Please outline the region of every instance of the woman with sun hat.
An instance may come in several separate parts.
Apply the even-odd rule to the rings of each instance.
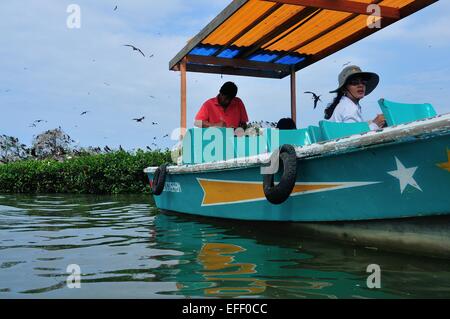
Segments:
[[[325,111],[325,119],[335,122],[347,123],[364,122],[360,102],[363,98],[373,92],[379,83],[379,77],[376,73],[368,72],[363,72],[359,66],[348,66],[339,74],[339,87],[329,93],[337,93],[337,95],[333,102],[329,105]],[[384,115],[379,115],[373,120],[368,122],[371,130],[376,130],[385,127],[386,123]]]

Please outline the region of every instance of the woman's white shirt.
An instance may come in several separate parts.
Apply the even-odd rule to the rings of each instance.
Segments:
[[[333,115],[329,120],[333,122],[344,123],[348,123],[365,122],[362,116],[362,112],[360,104],[356,104],[349,98],[345,96],[341,98],[339,103],[336,107],[334,111]],[[381,129],[377,125],[371,121],[369,121],[369,126],[371,130],[376,130]]]

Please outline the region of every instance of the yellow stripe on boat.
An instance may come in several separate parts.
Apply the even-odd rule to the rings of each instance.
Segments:
[[[442,163],[438,164],[438,168],[439,166],[440,168],[448,171],[449,173],[450,171],[450,149],[448,149],[447,152],[448,158],[448,162],[444,163]]]
[[[206,206],[230,204],[259,201],[266,200],[262,182],[224,181],[220,180],[197,179],[204,192],[204,196],[202,206]],[[291,196],[328,191],[346,188],[365,186],[375,184],[380,182],[346,182],[344,183],[297,183],[291,195]]]

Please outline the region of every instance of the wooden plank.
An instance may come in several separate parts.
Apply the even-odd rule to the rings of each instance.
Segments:
[[[304,41],[288,50],[288,53],[283,54],[279,59],[281,59],[286,56],[287,56],[293,53],[291,52],[297,53],[296,51],[300,49],[301,47],[305,46],[314,41],[318,39],[332,31],[348,22],[349,22],[359,16],[357,15],[353,15],[339,22],[315,36],[305,41]]]
[[[180,115],[181,113],[180,130],[181,128],[180,135],[180,140],[181,142],[186,133],[187,125],[187,71],[187,67],[186,69],[187,63],[186,58],[183,58],[183,59],[180,64],[181,78],[181,110]]]
[[[187,69],[188,72],[193,72],[214,74],[227,75],[242,76],[264,78],[281,79],[287,75],[286,73],[282,73],[271,71],[267,71],[252,69],[238,69],[230,67],[224,67],[204,65],[188,64]]]
[[[237,68],[258,69],[264,71],[272,71],[280,73],[290,73],[290,67],[286,65],[245,60],[241,59],[231,59],[214,57],[210,56],[187,55],[187,63],[192,63],[206,65],[212,65],[222,67],[222,66],[229,67]]]
[[[269,41],[278,36],[284,32],[312,14],[318,10],[315,8],[306,8],[292,17],[260,39],[255,42],[249,49],[242,52],[237,56],[240,58],[246,58],[248,57],[257,51],[261,49],[261,47]]]
[[[296,70],[300,70],[325,58],[351,45],[372,34],[382,29],[377,29],[363,28],[363,29],[338,42],[305,60],[297,65]],[[391,21],[385,22],[385,26],[387,26],[394,22],[394,20],[389,20]]]
[[[315,41],[331,32],[347,23],[356,18],[360,15],[356,14],[353,14],[348,17],[340,21],[333,25],[307,40],[300,43],[296,45],[288,50],[290,52],[295,52],[304,46],[305,46]],[[370,4],[377,4],[381,2],[383,0],[375,0]],[[283,55],[283,57],[289,54],[290,53]]]
[[[266,43],[261,47],[264,49],[266,49],[282,40],[294,32],[301,28],[307,23],[313,19],[324,10],[319,9],[321,10],[317,10],[306,19],[303,20],[302,23],[299,24],[294,28],[288,32],[278,38],[276,37],[272,40]],[[287,51],[293,51],[291,50],[285,50]],[[290,52],[288,52],[289,55]]]
[[[364,38],[369,36],[398,21],[394,19],[387,19],[385,18],[382,20],[383,24],[383,28],[379,29],[376,28],[372,29],[366,27],[342,40],[314,55],[302,62],[297,65],[296,70],[300,70],[325,58],[359,41]],[[439,0],[417,0],[406,6],[400,10],[403,19],[404,18],[434,3]]]
[[[271,2],[302,6],[319,8],[324,9],[358,14],[367,15],[371,15],[372,13],[367,11],[368,5],[369,4],[365,3],[347,0],[266,0]],[[400,10],[396,8],[384,6],[380,6],[381,12],[381,17],[395,19],[400,19]]]
[[[220,55],[223,51],[227,50],[234,43],[250,31],[276,11],[283,5],[281,4],[276,4],[270,9],[244,29],[235,36],[229,41],[219,50],[215,53],[215,57],[216,56]]]
[[[400,10],[400,15],[402,19],[418,11],[423,9],[428,6],[438,1],[439,0],[416,0],[408,5],[401,9]]]
[[[208,36],[214,31],[222,24],[232,15],[248,2],[248,0],[232,0],[234,1],[230,4],[214,19],[198,34],[192,39],[188,43],[169,63],[169,69],[171,70],[193,49],[204,39]]]
[[[296,52],[298,50],[302,47],[307,45],[316,40],[326,35],[330,32],[338,28],[354,19],[359,16],[355,14],[342,20],[330,27],[321,32],[315,36],[307,40],[302,42],[291,48],[288,51]]]
[[[307,40],[295,45],[295,46],[286,51],[288,52],[279,57],[279,59],[281,59],[295,52],[302,47],[311,43],[324,36],[335,29],[340,27],[354,19],[358,17],[360,15],[356,14],[353,14],[348,17],[336,23],[330,27],[324,30],[323,31]],[[381,2],[383,0],[373,0],[371,4],[377,4]],[[275,41],[269,45],[268,46],[272,45],[281,40],[282,39],[277,39],[279,40]],[[317,13],[323,12],[322,11],[322,10],[318,10]],[[294,32],[294,30],[293,29],[290,33]],[[311,16],[312,19],[315,16]],[[305,21],[306,24],[309,21]]]

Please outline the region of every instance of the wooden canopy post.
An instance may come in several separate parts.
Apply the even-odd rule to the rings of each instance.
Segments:
[[[291,73],[291,117],[296,124],[297,124],[297,104],[296,85],[296,72],[294,68],[292,68]]]
[[[186,65],[187,59],[185,58],[184,57],[180,63],[181,81],[181,113],[180,111],[181,116],[180,129],[181,129],[180,134],[180,141],[183,139],[186,133],[187,125],[187,70]]]

